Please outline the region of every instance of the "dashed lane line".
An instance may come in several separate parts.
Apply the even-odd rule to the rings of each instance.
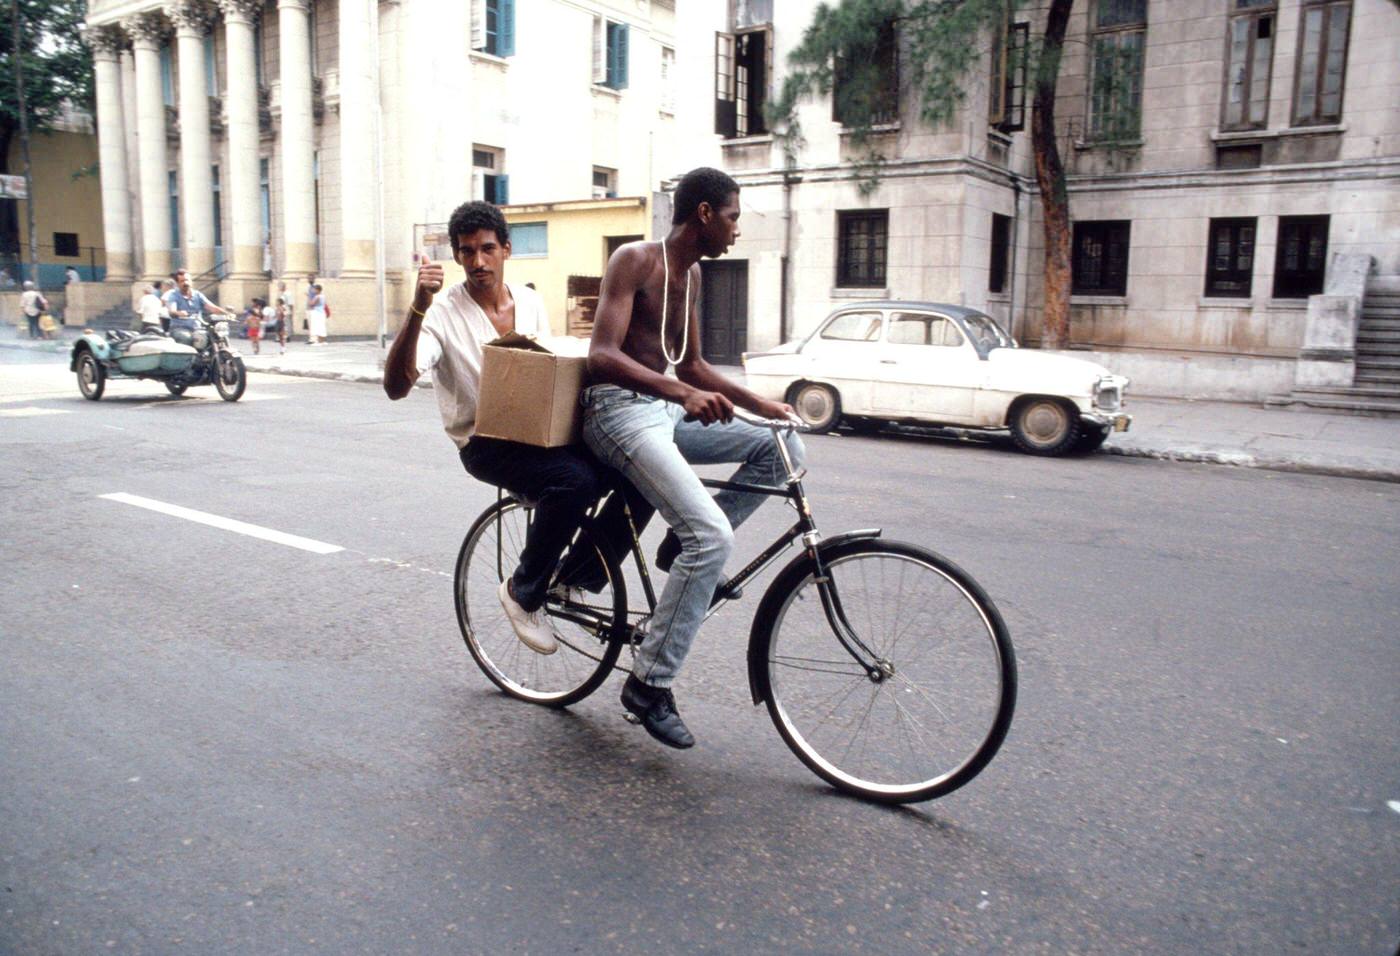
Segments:
[[[175,517],[314,553],[324,555],[344,551],[342,547],[236,520],[128,493],[108,493],[98,497],[142,508]]]
[[[15,408],[0,408],[0,417],[17,418],[71,413],[69,409],[57,409],[32,406],[26,406]]]

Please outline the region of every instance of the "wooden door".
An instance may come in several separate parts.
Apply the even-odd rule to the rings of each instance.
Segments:
[[[702,291],[700,299],[700,325],[702,337],[702,355],[710,364],[725,365],[738,365],[747,346],[747,294],[748,262],[744,260],[702,261]]]

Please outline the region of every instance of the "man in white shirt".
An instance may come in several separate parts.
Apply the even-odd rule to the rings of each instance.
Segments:
[[[504,264],[510,253],[509,229],[498,208],[483,202],[469,202],[455,209],[448,225],[455,262],[463,267],[467,279],[433,298],[444,287],[444,267],[425,260],[419,270],[413,304],[387,355],[383,385],[393,401],[407,396],[421,373],[430,373],[445,430],[457,446],[462,463],[472,476],[537,503],[518,568],[500,585],[499,598],[521,642],[539,654],[553,654],[558,644],[543,609],[550,578],[587,508],[595,502],[607,483],[606,470],[582,447],[542,448],[474,434],[484,346],[502,334],[549,335],[549,325],[542,301],[534,289],[504,282]],[[631,540],[622,498],[616,494],[597,522],[609,540]],[[641,527],[650,516],[651,508],[629,488],[628,501]]]
[[[144,333],[158,333],[162,331],[161,313],[164,307],[162,301],[156,293],[156,287],[152,285],[146,285],[144,293],[137,306],[141,325],[140,331]]]

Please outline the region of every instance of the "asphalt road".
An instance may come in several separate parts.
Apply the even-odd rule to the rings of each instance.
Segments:
[[[204,387],[177,401],[149,383],[113,383],[102,403],[83,402],[64,363],[0,355],[0,640],[0,951],[18,953],[580,952],[1394,953],[1400,934],[1400,614],[1400,485],[1108,457],[1047,462],[990,446],[917,438],[810,437],[810,490],[824,531],[875,525],[945,553],[973,573],[998,602],[1016,642],[1022,690],[1010,738],[988,769],[963,791],[913,809],[888,809],[834,794],[792,756],[746,692],[742,651],[757,593],[707,624],[676,692],[700,745],[684,754],[665,750],[620,718],[617,680],[569,712],[550,712],[502,698],[470,663],[453,618],[450,570],[468,522],[494,495],[461,472],[427,390],[391,405],[375,387],[254,375],[244,401],[226,405]],[[99,497],[134,494],[337,545],[345,550],[319,555]],[[785,527],[785,512],[769,505],[738,536],[742,553]]]

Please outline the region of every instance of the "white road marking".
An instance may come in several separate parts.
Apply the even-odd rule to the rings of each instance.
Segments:
[[[1400,814],[1400,800],[1391,800],[1387,802],[1387,806],[1393,811]]]
[[[343,551],[342,547],[191,509],[127,493],[111,493],[98,496],[105,499],[127,504],[229,531],[323,555]]]
[[[29,417],[59,414],[67,414],[71,410],[44,408],[33,406],[24,406],[26,407],[0,409],[0,417]]]

